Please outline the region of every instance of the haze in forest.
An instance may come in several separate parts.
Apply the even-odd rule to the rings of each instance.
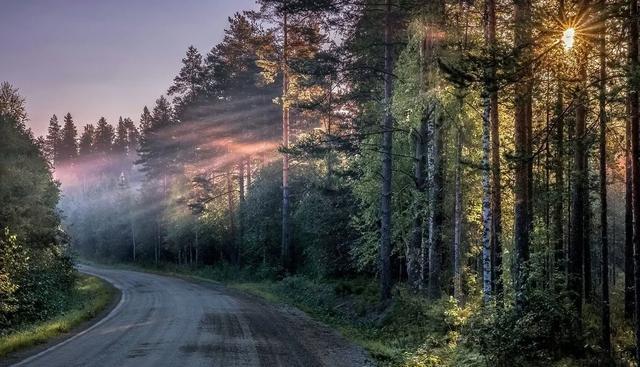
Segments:
[[[300,308],[361,344],[381,366],[637,366],[640,356],[640,62],[638,0],[567,1],[339,0],[260,0],[254,5],[230,10],[218,33],[205,41],[201,27],[183,40],[178,64],[163,73],[161,84],[148,94],[132,88],[129,93],[146,99],[131,109],[110,104],[57,106],[48,110],[46,130],[39,136],[28,128],[39,123],[25,118],[33,87],[3,83],[0,90],[0,126],[9,138],[1,171],[12,175],[0,185],[7,204],[0,212],[6,261],[22,270],[0,275],[1,285],[11,297],[0,323],[13,330],[37,320],[33,299],[51,284],[37,281],[42,272],[63,285],[38,307],[53,316],[68,299],[75,284],[74,261],[204,278]],[[197,12],[219,16],[225,8],[201,7]],[[153,71],[153,66],[123,57],[117,60]],[[171,21],[184,25],[184,7]],[[83,117],[85,108],[92,108],[94,118]],[[111,86],[121,81],[105,73]],[[230,302],[229,312],[239,312],[236,303]]]

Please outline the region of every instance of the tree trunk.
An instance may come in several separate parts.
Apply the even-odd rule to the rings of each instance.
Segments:
[[[235,214],[235,210],[233,194],[233,186],[231,174],[231,171],[229,170],[226,175],[227,195],[228,212],[229,224],[230,237],[229,242],[232,247],[232,263],[237,264],[238,260],[238,256],[236,240],[236,231]]]
[[[195,265],[198,266],[199,254],[199,223],[197,218],[196,217],[195,230]]]
[[[461,166],[462,152],[462,133],[459,127],[457,132],[456,141],[455,184],[454,225],[453,261],[454,277],[454,298],[457,300],[458,304],[462,304],[464,300],[462,285],[462,188],[461,182],[462,170]]]
[[[135,264],[136,260],[136,245],[135,230],[133,217],[132,219],[130,214],[130,226],[132,245],[132,253],[133,261]]]
[[[637,74],[639,70],[638,65],[638,7],[637,0],[630,0],[629,5],[630,9],[629,44],[629,70],[630,74],[629,87],[630,113],[631,137],[632,186],[633,230],[634,257],[635,263],[635,312],[636,358],[640,360],[640,250],[640,141],[639,116],[640,102],[638,96],[638,87]]]
[[[610,326],[609,283],[609,258],[608,235],[607,201],[606,144],[606,125],[607,121],[606,110],[606,45],[605,41],[606,29],[605,25],[599,41],[600,72],[599,99],[599,172],[600,180],[599,180],[601,236],[601,252],[602,302],[602,347],[608,357],[611,353]],[[605,6],[605,0],[601,0],[602,10]]]
[[[491,198],[490,175],[489,157],[490,153],[490,123],[491,105],[489,96],[483,97],[484,110],[482,120],[482,219],[482,248],[483,270],[483,299],[485,303],[490,302],[493,292],[492,286],[493,284],[492,277],[493,271],[491,259],[492,258],[491,243]]]
[[[584,226],[585,208],[584,202],[586,197],[585,190],[586,167],[585,150],[586,108],[586,101],[584,79],[580,78],[577,94],[576,121],[575,125],[573,171],[573,180],[571,220],[572,233],[569,250],[568,279],[568,288],[577,316],[578,330],[581,330],[583,286],[583,270],[585,242],[585,230]],[[586,64],[583,60],[579,60],[579,75],[582,76],[586,75]]]
[[[289,157],[288,153],[283,153],[282,181],[282,191],[283,195],[282,208],[282,228],[281,239],[282,243],[281,254],[283,267],[286,272],[290,272],[292,268],[292,248],[290,238],[290,218],[289,210],[290,206],[289,187]],[[285,11],[283,18],[283,63],[282,68],[283,80],[282,103],[283,107],[282,128],[282,145],[285,149],[289,147],[289,132],[290,126],[289,121],[290,115],[288,101],[288,87],[289,87],[287,58],[288,48],[288,34],[287,15]]]
[[[584,256],[583,260],[584,260],[583,268],[584,274],[584,296],[585,302],[591,302],[593,285],[592,274],[592,262],[591,239],[591,227],[593,219],[592,207],[590,200],[590,180],[588,172],[589,172],[589,160],[587,148],[586,137],[584,138],[583,144],[585,164],[584,165],[585,169],[584,180],[584,192],[585,196],[584,203],[584,248],[583,252]]]
[[[498,209],[500,200],[499,193],[500,176],[499,167],[499,134],[497,116],[497,100],[495,60],[491,60],[485,71],[483,106],[484,108],[482,122],[482,147],[483,151],[482,160],[482,219],[483,223],[482,242],[483,272],[483,296],[485,303],[489,302],[495,291],[496,280],[493,275],[497,275],[495,264],[500,256],[498,249],[500,245],[496,230],[501,225],[494,218],[494,210]],[[485,7],[484,32],[485,42],[491,58],[495,52],[495,0],[485,0]],[[490,172],[493,177],[493,188],[490,181]],[[489,159],[490,155],[494,166],[490,166]],[[490,169],[497,164],[498,169]],[[489,142],[492,134],[494,140]]]
[[[631,128],[630,119],[626,119],[625,126],[626,133],[625,138],[625,231],[624,254],[625,258],[624,262],[625,286],[624,298],[625,306],[625,318],[628,320],[633,320],[634,316],[635,303],[634,268],[633,218],[632,185],[631,137]],[[628,99],[630,103],[631,94]]]
[[[392,149],[393,127],[393,118],[391,114],[392,82],[393,62],[392,58],[391,29],[391,0],[386,0],[385,7],[384,52],[385,65],[384,68],[384,103],[385,111],[382,129],[383,133],[381,146],[382,164],[381,219],[380,262],[381,299],[386,300],[391,298],[391,262],[390,258],[391,250],[391,237],[392,225],[391,221],[392,169]]]
[[[515,137],[515,197],[514,214],[515,230],[514,237],[515,265],[514,272],[516,309],[521,313],[526,307],[526,299],[527,265],[529,258],[530,237],[529,239],[530,228],[529,163],[530,141],[528,131],[529,107],[531,106],[530,81],[531,69],[526,58],[521,56],[520,60],[521,73],[520,78],[515,87],[515,121],[514,125]],[[525,54],[531,42],[531,35],[528,26],[531,14],[531,0],[515,0],[514,20],[515,24],[515,48]]]
[[[555,271],[564,273],[565,269],[564,234],[564,226],[565,222],[564,217],[564,175],[564,114],[563,87],[562,82],[558,82],[558,87],[556,104],[555,108],[556,130],[554,137],[555,153],[554,166],[555,186],[553,216],[553,234]]]
[[[501,174],[500,149],[499,114],[498,109],[498,87],[496,77],[496,71],[495,60],[492,60],[489,72],[489,79],[487,91],[489,98],[490,112],[489,117],[491,128],[491,170],[492,174],[491,191],[491,233],[492,265],[493,275],[492,273],[493,289],[494,293],[498,299],[502,298],[503,289],[502,276],[502,247],[501,243],[502,229],[502,215]],[[495,0],[487,0],[487,35],[489,48],[494,50],[496,42],[496,8]],[[492,56],[495,56],[495,52],[491,52]]]
[[[427,136],[427,130],[428,120],[430,117],[428,111],[425,111],[422,117],[418,131],[414,135],[414,177],[415,185],[414,214],[411,237],[407,251],[407,267],[408,283],[411,290],[416,292],[420,289],[421,277],[421,254],[423,238],[424,216],[424,207],[425,177],[424,173],[425,163],[425,143]]]
[[[236,240],[236,265],[240,266],[241,258],[241,251],[244,232],[243,210],[244,206],[245,198],[245,161],[243,160],[238,163],[238,176],[239,198],[238,208],[237,212],[238,222],[238,234]]]
[[[245,190],[248,191],[250,187],[252,180],[252,172],[251,161],[251,157],[248,157],[246,161],[246,183]]]
[[[442,228],[444,221],[444,191],[443,134],[444,127],[443,118],[440,114],[436,113],[434,117],[434,126],[432,143],[433,165],[433,172],[431,196],[431,206],[432,216],[430,225],[429,270],[428,296],[432,299],[439,299],[442,293],[442,261],[443,251]]]

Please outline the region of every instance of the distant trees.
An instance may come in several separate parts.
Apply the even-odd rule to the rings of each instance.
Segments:
[[[49,161],[54,165],[60,161],[60,156],[59,149],[61,142],[62,138],[61,133],[61,127],[58,120],[57,116],[55,114],[50,118],[48,129],[48,133],[45,139],[45,149],[46,155]]]
[[[75,125],[72,117],[70,113],[67,113],[64,117],[64,123],[63,127],[61,131],[61,136],[62,136],[58,150],[59,150],[59,156],[62,162],[66,162],[75,160],[77,158],[78,152],[77,129]]]

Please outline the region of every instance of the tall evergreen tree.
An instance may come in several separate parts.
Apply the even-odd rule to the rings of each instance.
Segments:
[[[127,132],[127,148],[126,146],[127,156],[134,157],[138,148],[140,134],[138,130],[133,121],[129,118],[124,118],[124,124],[126,128]]]
[[[176,96],[175,105],[179,107],[195,100],[205,92],[205,72],[202,55],[192,44],[187,50],[186,55],[182,60],[183,65],[179,73],[174,79],[174,83],[168,90],[167,94],[170,96]]]
[[[75,125],[72,117],[70,113],[67,113],[64,117],[64,124],[61,133],[62,138],[60,144],[60,157],[63,162],[67,162],[75,160],[78,155],[78,150],[77,129]]]
[[[93,144],[94,152],[99,153],[108,154],[112,151],[112,147],[115,136],[114,129],[112,125],[108,124],[105,118],[101,117],[98,122],[95,129],[94,140]]]
[[[79,156],[85,157],[89,155],[93,152],[93,148],[95,133],[95,129],[92,124],[88,124],[83,127],[83,132],[80,137],[79,142]]]
[[[45,151],[47,158],[54,166],[60,162],[60,145],[62,140],[61,129],[57,116],[55,114],[50,118],[48,129],[48,133],[45,139],[46,147],[46,151]]]
[[[173,111],[169,102],[163,95],[157,99],[152,114],[148,114],[148,109],[144,109],[141,119],[142,133],[140,139],[140,146],[138,152],[139,158],[136,163],[142,166],[142,171],[146,173],[147,179],[155,179],[163,177],[172,172],[175,164],[176,142],[172,140],[172,133],[171,129],[174,123],[173,116]]]
[[[122,117],[119,117],[118,126],[117,124],[115,139],[113,143],[113,150],[115,154],[125,155],[126,153],[129,141],[128,140],[128,129]]]

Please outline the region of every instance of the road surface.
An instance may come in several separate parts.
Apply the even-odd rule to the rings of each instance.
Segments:
[[[163,366],[218,366],[222,367],[245,366],[302,366],[306,367],[319,366],[370,366],[370,362],[363,351],[347,342],[334,332],[313,321],[297,309],[271,305],[257,298],[214,284],[196,283],[177,278],[137,272],[81,266],[81,271],[102,277],[122,291],[121,301],[108,316],[84,332],[24,360],[16,365],[37,367],[108,366],[158,367]]]

